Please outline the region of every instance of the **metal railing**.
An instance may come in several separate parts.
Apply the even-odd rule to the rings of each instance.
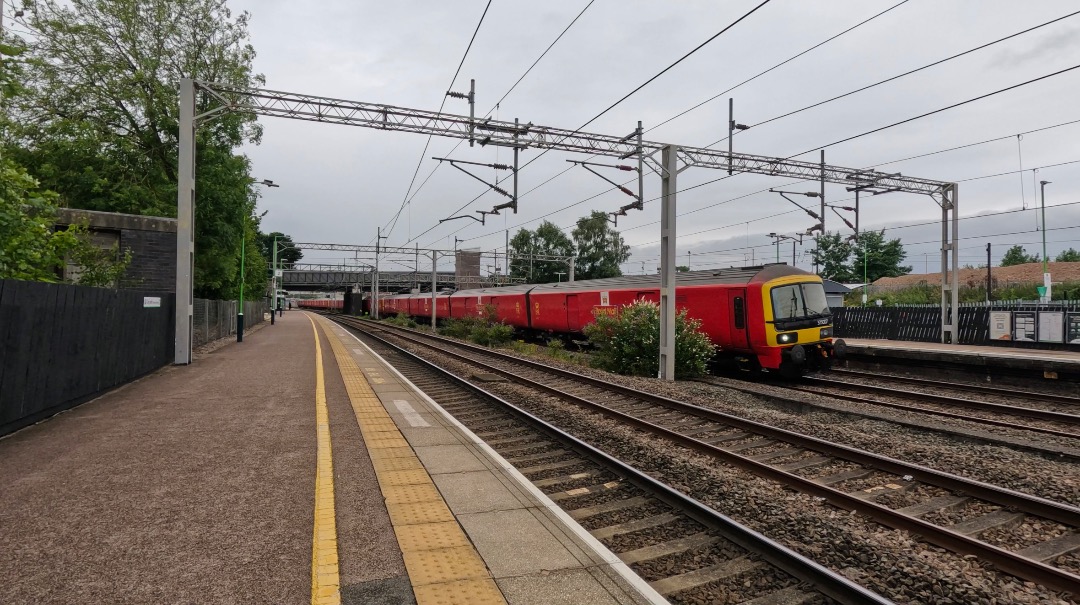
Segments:
[[[235,335],[237,326],[237,301],[229,301],[198,299],[194,299],[193,308],[193,346],[199,346],[218,339]],[[269,304],[264,301],[245,301],[244,306],[244,324],[246,329],[264,321],[264,315],[269,312]]]

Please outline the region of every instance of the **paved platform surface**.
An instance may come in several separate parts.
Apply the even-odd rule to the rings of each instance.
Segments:
[[[994,363],[1013,365],[1035,366],[1040,364],[1049,365],[1058,365],[1080,370],[1080,349],[1073,351],[1046,350],[995,346],[954,345],[950,344],[901,341],[879,339],[848,339],[844,339],[852,353],[886,355],[909,355],[913,353],[928,354],[952,361],[968,362],[983,365]]]
[[[304,312],[292,312],[237,344],[225,346],[185,367],[171,367],[0,441],[0,603],[250,603],[479,604],[646,603],[659,597],[502,460],[340,327]]]

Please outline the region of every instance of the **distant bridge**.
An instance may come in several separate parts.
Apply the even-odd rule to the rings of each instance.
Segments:
[[[311,291],[340,290],[350,285],[358,286],[362,289],[370,289],[374,272],[369,268],[352,265],[294,264],[282,270],[281,288],[288,291]],[[431,271],[379,271],[380,291],[394,291],[404,288],[431,286]],[[439,271],[436,275],[437,286],[453,287],[455,283],[455,273],[451,271]]]

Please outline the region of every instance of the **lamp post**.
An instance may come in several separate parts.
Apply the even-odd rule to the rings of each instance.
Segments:
[[[242,214],[241,218],[242,224],[241,239],[240,280],[239,295],[237,313],[237,343],[243,342],[244,322],[244,297],[245,275],[246,249],[247,217]],[[273,181],[268,179],[258,180],[252,179],[252,184],[260,184],[269,187],[279,187]]]
[[[1051,299],[1051,276],[1049,271],[1046,247],[1046,233],[1045,210],[1045,185],[1051,183],[1048,181],[1040,181],[1041,191],[1041,207],[1042,239],[1043,272],[1044,292],[1041,298],[1041,303],[1049,303]]]

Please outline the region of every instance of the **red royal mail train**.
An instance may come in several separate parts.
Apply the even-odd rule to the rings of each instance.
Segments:
[[[687,309],[689,317],[701,320],[701,328],[718,348],[718,357],[735,360],[744,369],[766,369],[796,376],[804,371],[828,367],[832,359],[844,355],[844,341],[832,339],[832,318],[820,277],[785,264],[677,273],[675,309]],[[659,276],[626,276],[622,277],[536,285],[525,285],[438,293],[434,299],[437,319],[457,318],[482,313],[485,306],[492,305],[499,320],[521,330],[536,333],[580,333],[583,327],[594,320],[593,309],[614,308],[640,300],[660,302]],[[404,314],[420,318],[431,318],[431,293],[382,296],[379,300],[380,315]]]

